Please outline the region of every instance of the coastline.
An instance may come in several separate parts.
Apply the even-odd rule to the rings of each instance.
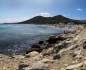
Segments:
[[[68,52],[63,53],[65,49],[70,47],[72,43],[73,45],[75,41],[76,43],[77,41],[77,39],[76,39],[79,34],[85,29],[81,27],[83,27],[84,26],[80,27],[81,26],[77,27],[75,31],[73,32],[71,32],[60,34],[60,36],[58,35],[54,35],[48,36],[51,38],[52,36],[55,41],[56,38],[61,39],[61,40],[57,42],[53,42],[55,43],[51,45],[48,45],[48,47],[44,47],[41,52],[35,51],[36,49],[34,51],[30,51],[30,52],[24,55],[15,55],[11,57],[3,55],[0,55],[0,70],[4,70],[2,69],[9,70],[23,70],[21,69],[27,70],[31,70],[31,66],[34,70],[34,68],[36,69],[34,66],[33,68],[34,64],[37,65],[36,63],[40,63],[38,65],[40,64],[41,65],[43,64],[45,69],[42,70],[50,70],[54,69],[52,70],[58,70],[56,69],[61,70],[63,68],[65,69],[63,70],[66,70],[66,66],[67,66],[71,64],[71,62],[68,62],[68,65],[66,64],[63,66],[64,65],[60,63],[62,63],[63,60],[67,60],[66,59],[65,55],[70,52],[66,50]],[[58,48],[58,50],[56,50],[57,46],[64,46],[64,42],[66,47]],[[70,58],[71,57],[67,58],[67,59],[71,59]],[[44,67],[39,66],[42,68]],[[47,63],[49,65],[47,66]],[[62,55],[65,54],[64,56]],[[46,68],[48,67],[49,67],[50,68]],[[66,45],[67,43],[67,47]],[[38,47],[37,49],[39,49]],[[59,55],[60,53],[60,57]],[[63,57],[64,59],[62,59]],[[69,60],[71,61],[73,60]],[[61,62],[59,62],[60,60]],[[66,39],[63,39],[64,38]],[[58,64],[59,63],[59,66]]]

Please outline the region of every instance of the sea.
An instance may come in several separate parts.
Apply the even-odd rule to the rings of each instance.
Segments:
[[[55,34],[63,33],[65,31],[63,29],[59,28],[49,25],[43,25],[29,24],[0,24],[0,54],[21,54],[25,52],[26,50],[26,49],[30,48],[33,43],[36,43],[41,40],[42,41],[47,40],[50,35]]]

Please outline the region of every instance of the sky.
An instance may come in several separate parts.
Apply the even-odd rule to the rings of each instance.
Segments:
[[[5,23],[14,22],[18,22],[26,20],[31,18],[35,16],[42,16],[49,17],[58,15],[62,15],[66,17],[68,17],[74,19],[86,20],[86,0],[0,0],[0,23]]]

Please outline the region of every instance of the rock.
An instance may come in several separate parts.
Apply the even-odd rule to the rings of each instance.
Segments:
[[[65,64],[63,65],[67,67],[68,65],[69,64]]]
[[[75,41],[75,43],[79,40],[80,36],[76,36],[73,40],[74,43]]]
[[[78,63],[80,64],[71,65],[66,68],[66,70],[69,70],[77,68],[83,65],[83,63]]]
[[[28,67],[24,69],[27,70],[49,70],[48,67],[48,65],[39,61],[35,63],[34,63]]]
[[[42,53],[44,56],[47,55],[51,55],[53,52],[53,48],[48,48],[50,49],[44,49],[42,52]]]
[[[45,48],[46,49],[53,47],[53,44],[47,44]]]
[[[61,58],[60,54],[57,54],[53,56],[53,58],[54,60],[59,59]]]
[[[39,41],[38,44],[43,45],[44,43],[44,41]]]
[[[40,54],[39,53],[39,52],[34,51],[32,52],[31,52],[25,55],[27,57],[34,57]]]
[[[50,63],[54,63],[54,60],[45,58],[42,60],[40,61],[47,64]]]
[[[58,41],[57,40],[56,36],[52,35],[52,37],[51,35],[47,41],[49,44],[54,44]]]
[[[30,48],[26,51],[26,55],[27,54],[33,51],[41,52],[42,50],[41,46],[38,44],[34,44],[30,47],[32,48]]]
[[[18,70],[23,70],[23,68],[28,67],[28,65],[22,64],[21,65],[20,63],[19,68]]]
[[[60,50],[66,47],[62,42],[61,44],[57,45],[55,45],[54,50],[54,52],[58,53]]]
[[[36,56],[31,58],[31,59],[35,61],[38,61],[42,60],[43,56],[40,54]]]
[[[20,59],[22,59],[26,57],[22,55],[21,55],[14,55],[13,58]]]
[[[83,49],[86,49],[86,40],[83,44]]]
[[[73,42],[71,41],[65,41],[66,44],[71,44]]]
[[[65,70],[65,68],[61,68],[61,70]]]
[[[55,38],[58,38],[56,39],[60,41],[65,40],[65,37],[62,35],[64,34],[60,35],[59,35]]]

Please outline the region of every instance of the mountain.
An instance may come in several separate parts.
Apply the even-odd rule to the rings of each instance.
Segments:
[[[61,15],[56,15],[58,16],[50,17],[37,16],[25,21],[21,22],[18,23],[23,24],[33,24],[31,23],[40,24],[52,24],[61,23],[59,22],[64,23],[68,23],[73,22],[71,23],[81,24],[82,22],[82,24],[86,23],[86,21],[76,20],[68,18],[65,17]]]

